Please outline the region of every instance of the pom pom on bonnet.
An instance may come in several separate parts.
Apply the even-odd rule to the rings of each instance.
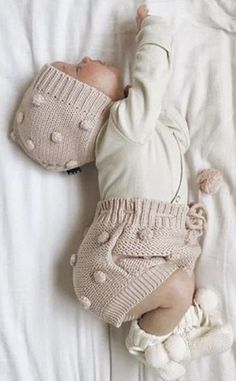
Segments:
[[[11,137],[23,150],[29,157],[40,164],[47,169],[59,171],[67,171],[87,163],[93,161],[95,157],[95,146],[96,138],[101,128],[107,119],[108,115],[108,110],[114,101],[100,91],[60,71],[50,64],[45,64],[26,92],[16,113],[12,130]]]

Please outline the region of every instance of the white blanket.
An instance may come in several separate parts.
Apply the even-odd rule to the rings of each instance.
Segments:
[[[55,60],[78,61],[84,54],[113,62],[123,69],[126,82],[130,82],[135,49],[135,11],[141,0],[126,0],[0,0],[0,103],[0,184],[1,188],[0,271],[0,381],[7,381],[132,381],[153,381],[158,379],[154,372],[140,364],[129,355],[124,344],[129,326],[128,322],[118,329],[105,324],[91,313],[82,309],[77,302],[72,285],[72,270],[69,264],[71,254],[77,251],[85,227],[91,222],[98,197],[96,170],[93,164],[84,167],[82,173],[75,176],[48,172],[30,160],[25,155],[8,137],[14,112],[23,92],[34,75],[43,64]],[[188,120],[192,143],[188,156],[189,169],[190,199],[204,202],[209,212],[209,227],[205,238],[203,252],[197,268],[197,285],[211,287],[219,292],[223,299],[222,308],[225,317],[236,327],[236,201],[235,197],[236,145],[235,121],[236,93],[236,7],[235,0],[182,0],[162,1],[156,0],[155,10],[169,16],[174,35],[172,75],[165,100],[172,102]],[[191,363],[183,380],[194,381],[232,381],[236,379],[236,371],[233,349],[223,355],[205,358]],[[213,167],[221,170],[224,176],[224,185],[214,197],[204,197],[197,191],[195,179],[198,171],[207,167]]]

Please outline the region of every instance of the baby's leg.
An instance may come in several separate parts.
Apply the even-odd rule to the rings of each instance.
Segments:
[[[184,270],[178,270],[170,276],[163,284],[143,301],[129,311],[129,316],[139,317],[139,326],[146,332],[159,336],[164,335],[172,331],[177,326],[181,319],[192,304],[194,289],[194,275],[190,278]]]

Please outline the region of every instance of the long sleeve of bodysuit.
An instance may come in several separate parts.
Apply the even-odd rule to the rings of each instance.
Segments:
[[[113,106],[111,110],[111,116],[113,123],[122,135],[135,142],[143,143],[146,139],[153,131],[160,113],[162,101],[170,75],[171,53],[172,38],[168,26],[162,18],[158,16],[147,16],[142,23],[141,30],[136,34],[137,47],[132,84],[127,98],[117,102]]]

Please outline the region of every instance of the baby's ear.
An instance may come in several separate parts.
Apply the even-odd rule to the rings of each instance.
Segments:
[[[128,97],[129,91],[129,90],[132,86],[131,85],[127,85],[124,89],[124,93],[125,97]]]

